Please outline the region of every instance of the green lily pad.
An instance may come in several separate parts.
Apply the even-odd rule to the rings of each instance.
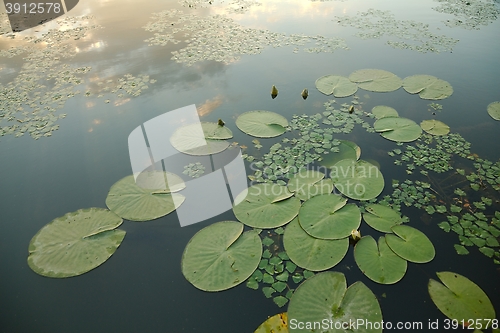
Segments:
[[[245,281],[258,267],[262,253],[262,244],[257,231],[253,230],[243,233],[244,225],[238,222],[230,221],[221,221],[213,224],[198,231],[187,244],[182,257],[181,266],[182,272],[186,279],[197,288],[206,291],[219,291],[231,288]]]
[[[253,333],[288,333],[287,316],[287,312],[282,312],[284,313],[277,314],[269,318],[260,325]]]
[[[170,172],[145,172],[138,175],[137,179],[132,175],[123,178],[114,184],[111,188],[106,199],[106,204],[109,209],[122,218],[132,221],[149,221],[166,215],[172,212],[180,206],[184,201],[185,197],[177,193],[170,193],[183,189],[185,185],[181,178]]]
[[[300,200],[292,195],[294,194],[288,190],[286,186],[265,183],[252,186],[248,188],[248,193],[245,191],[239,194],[235,200],[238,204],[233,207],[233,211],[237,219],[243,223],[249,226],[262,229],[271,228],[275,228],[284,225],[292,220],[298,214],[300,207]]]
[[[236,124],[239,129],[245,133],[255,137],[266,138],[275,137],[285,133],[288,122],[286,118],[274,112],[259,110],[254,111],[249,111],[242,114],[236,119]]]
[[[330,176],[337,190],[346,196],[350,198],[363,201],[375,198],[381,193],[384,187],[384,179],[382,174],[376,166],[366,161],[362,160],[345,159],[336,163],[331,169]]]
[[[387,117],[398,117],[399,115],[397,111],[393,108],[388,106],[384,106],[380,105],[381,106],[376,106],[372,109],[372,113],[375,117],[375,118],[379,119]]]
[[[306,201],[300,209],[298,218],[300,225],[307,233],[313,237],[323,239],[340,239],[345,238],[351,235],[352,230],[357,229],[361,222],[361,214],[359,208],[354,204],[346,204],[347,200],[338,195],[330,194],[325,195],[318,195]]]
[[[326,75],[316,80],[315,84],[317,89],[321,92],[326,95],[333,95],[338,98],[350,96],[357,92],[358,86],[346,77],[334,75]]]
[[[450,131],[450,127],[442,122],[437,120],[431,119],[433,120],[423,120],[420,125],[423,130],[428,133],[434,135],[439,136],[448,134]]]
[[[357,264],[360,269],[367,277],[376,282],[382,284],[393,284],[401,280],[405,274],[407,269],[407,261],[395,254],[388,246],[383,235],[378,239],[378,247],[377,243],[372,236],[363,236],[356,244],[354,250],[354,257]]]
[[[180,127],[171,136],[170,141],[173,147],[183,153],[191,155],[206,155],[215,154],[223,151],[229,147],[229,143],[225,140],[233,137],[231,130],[225,126],[222,126],[217,123],[201,122]]]
[[[288,255],[293,262],[300,267],[312,271],[322,271],[333,267],[339,263],[344,257],[348,251],[349,243],[348,238],[333,240],[319,239],[311,236],[303,230],[299,223],[297,217],[286,227],[283,240],[283,244]]]
[[[384,70],[372,69],[364,69],[353,72],[349,77],[350,80],[357,83],[359,87],[365,90],[376,92],[389,92],[394,91],[400,88],[402,84],[402,81],[399,77],[392,73]]]
[[[500,102],[498,101],[497,101],[490,103],[487,107],[487,111],[490,116],[495,120],[500,120]]]
[[[432,243],[425,234],[418,230],[409,226],[403,225],[398,225],[391,228],[394,234],[388,234],[385,236],[387,244],[390,248],[393,251],[402,258],[415,263],[425,263],[431,261],[435,255],[435,250]]]
[[[341,332],[346,332],[349,330],[339,330],[335,329],[335,323],[343,324],[341,323],[352,321],[356,318],[362,318],[367,321],[373,323],[382,321],[382,315],[380,307],[376,297],[371,290],[360,281],[356,282],[347,288],[345,276],[341,273],[337,272],[324,272],[315,275],[301,284],[295,291],[290,301],[288,309],[288,317],[293,318],[295,323],[309,323],[309,326],[299,327],[289,320],[289,331],[293,333],[299,332],[304,333],[320,332],[316,327],[312,327],[314,322],[320,322],[325,319],[332,320],[334,328],[322,330],[320,331],[326,333]],[[378,333],[383,331],[381,325],[377,329],[359,325],[355,331],[359,333]]]
[[[420,98],[430,100],[438,100],[446,98],[453,94],[453,89],[451,85],[446,81],[442,80],[430,75],[415,75],[407,77],[403,80],[403,87],[408,93],[413,94],[419,93]]]
[[[410,142],[415,140],[419,138],[422,132],[422,128],[412,120],[406,118],[396,117],[386,117],[378,120],[374,123],[375,131],[380,133],[385,138],[392,141],[401,142]]]
[[[365,207],[366,212],[363,214],[363,218],[367,224],[376,230],[381,232],[388,233],[392,233],[392,226],[398,225],[402,223],[402,218],[399,212],[389,207],[383,205],[377,204],[372,204]]]
[[[301,170],[290,178],[287,186],[290,191],[295,193],[295,196],[304,201],[314,196],[322,194],[327,194],[332,192],[334,187],[331,179],[323,179],[325,175],[319,171],[309,170]]]
[[[355,143],[351,141],[345,140],[339,140],[339,145],[337,146],[338,150],[337,152],[328,153],[330,154],[324,156],[320,164],[329,168],[330,168],[338,162],[344,159],[349,159],[358,160],[361,154],[361,150],[359,146]]]
[[[428,290],[431,298],[434,303],[442,313],[451,319],[456,319],[457,321],[473,319],[481,319],[484,324],[484,319],[496,319],[495,310],[490,300],[483,290],[477,285],[464,276],[451,272],[438,272],[436,273],[442,284],[434,279],[429,279]]]
[[[28,265],[35,272],[43,276],[55,278],[65,278],[83,274],[97,267],[106,261],[118,248],[125,236],[126,232],[115,228],[122,224],[122,219],[111,211],[100,208],[89,208],[76,211],[55,219],[40,229],[30,242],[29,247]]]

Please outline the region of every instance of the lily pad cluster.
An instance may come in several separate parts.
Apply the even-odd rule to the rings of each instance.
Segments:
[[[436,11],[442,13],[450,14],[454,16],[454,18],[443,21],[448,27],[458,27],[466,29],[473,29],[478,30],[483,26],[488,25],[496,20],[500,14],[500,10],[494,1],[472,0],[468,1],[454,0],[435,0],[441,4],[433,8]]]
[[[261,53],[263,49],[269,46],[277,47],[290,45],[301,46],[307,44],[315,44],[315,47],[303,48],[307,52],[332,52],[337,49],[347,49],[345,41],[339,38],[329,38],[321,36],[291,35],[282,34],[260,29],[248,28],[240,25],[230,18],[223,15],[216,15],[203,17],[177,10],[167,10],[153,14],[152,19],[143,29],[154,33],[154,37],[145,40],[150,46],[157,45],[177,44],[182,41],[174,37],[180,33],[188,37],[187,46],[172,52],[172,60],[190,66],[199,61],[212,60],[227,63],[237,61],[241,55]]]
[[[183,175],[184,174],[194,178],[197,178],[201,176],[205,173],[205,166],[201,163],[199,162],[195,162],[197,163],[190,163],[184,167]]]
[[[29,245],[28,265],[35,272],[43,276],[55,278],[66,278],[83,274],[97,267],[110,258],[124,239],[126,232],[116,228],[121,225],[124,219],[132,221],[146,221],[158,218],[169,214],[183,203],[184,197],[176,192],[185,188],[185,184],[181,178],[171,172],[143,172],[137,176],[131,175],[123,178],[114,184],[111,188],[106,199],[106,204],[109,209],[97,208],[80,209],[55,219],[43,227],[32,239]]]
[[[397,20],[394,15],[390,11],[386,11],[371,9],[364,12],[358,12],[356,16],[337,16],[335,20],[339,25],[353,27],[361,31],[355,36],[365,39],[378,39],[386,35],[391,39],[387,41],[387,44],[394,48],[411,50],[424,53],[431,52],[435,53],[452,51],[453,47],[457,44],[459,40],[443,35],[438,35],[432,32],[427,24],[411,20]]]

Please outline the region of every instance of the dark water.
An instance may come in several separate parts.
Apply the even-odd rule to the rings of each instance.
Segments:
[[[122,228],[128,233],[117,251],[105,264],[81,276],[65,279],[44,278],[31,271],[26,262],[29,241],[40,228],[55,218],[81,208],[104,207],[109,188],[118,180],[132,172],[128,155],[127,138],[133,129],[153,117],[189,104],[216,106],[201,120],[214,121],[221,117],[234,132],[234,140],[251,147],[251,138],[240,132],[233,123],[238,114],[251,110],[275,111],[289,118],[294,114],[313,114],[324,111],[323,105],[329,98],[313,88],[317,77],[329,74],[348,75],[357,69],[376,68],[390,71],[402,78],[417,74],[430,74],[450,82],[454,89],[452,97],[438,102],[444,107],[437,117],[473,144],[471,151],[494,162],[499,158],[500,123],[488,117],[486,105],[500,99],[500,71],[498,34],[500,23],[496,21],[478,30],[445,27],[439,22],[452,16],[431,10],[437,3],[433,1],[351,1],[311,2],[303,0],[267,3],[232,18],[244,26],[281,32],[345,38],[350,50],[337,50],[333,53],[293,53],[293,46],[277,48],[267,47],[259,55],[243,55],[239,61],[227,65],[213,61],[200,62],[190,67],[172,61],[170,52],[183,48],[182,44],[148,47],[144,40],[153,35],[142,28],[154,12],[174,8],[202,16],[220,13],[220,9],[191,9],[173,1],[81,1],[70,15],[93,15],[102,29],[93,30],[83,39],[69,43],[80,51],[65,62],[74,67],[91,66],[87,81],[79,90],[95,87],[90,79],[101,80],[131,74],[135,76],[145,74],[157,81],[140,95],[121,105],[113,95],[85,97],[81,94],[68,100],[61,112],[68,114],[52,137],[34,140],[27,135],[17,139],[10,135],[0,138],[0,332],[253,332],[267,317],[282,311],[260,292],[242,286],[218,293],[206,293],[192,287],[181,274],[180,261],[185,245],[198,230],[214,222],[234,219],[232,211],[198,224],[181,229],[175,213],[146,223],[123,222]],[[436,247],[436,259],[425,265],[409,264],[404,280],[392,286],[379,285],[366,278],[356,266],[351,249],[335,270],[343,271],[349,284],[361,280],[378,296],[385,321],[419,321],[424,322],[446,319],[432,302],[427,291],[427,281],[440,271],[452,271],[466,276],[480,286],[490,298],[498,314],[500,310],[499,267],[472,246],[469,256],[458,256],[452,246],[459,241],[454,233],[445,233],[435,225],[442,220],[438,216],[424,223],[422,210],[403,208],[403,213],[410,217],[410,224],[427,234]],[[398,19],[411,19],[442,28],[438,32],[460,40],[452,52],[428,53],[394,49],[385,44],[385,38],[365,40],[354,37],[355,29],[337,26],[333,21],[336,15],[354,15],[369,8],[391,10]],[[430,118],[426,101],[400,90],[386,94],[357,91],[365,111],[381,104],[395,107],[401,116],[418,122]],[[357,128],[352,134],[339,136],[356,142],[362,148],[362,157],[377,160],[386,180],[385,194],[390,193],[389,183],[392,178],[404,180],[403,167],[395,167],[384,152],[397,147],[393,143]],[[0,82],[5,85],[13,79],[23,64],[22,55],[11,58],[0,58]],[[32,31],[27,31],[13,40],[0,36],[0,49],[5,50]],[[272,100],[268,94],[273,83],[279,88],[278,98]],[[362,223],[361,234],[379,235]],[[311,94],[305,102],[299,95],[306,86]],[[267,148],[272,140],[261,140]]]

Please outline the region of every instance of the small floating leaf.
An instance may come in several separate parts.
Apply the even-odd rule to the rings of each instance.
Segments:
[[[352,95],[357,92],[358,86],[346,77],[334,75],[326,75],[316,80],[315,84],[317,89],[321,92],[326,95],[333,95],[338,98],[345,97]]]
[[[464,245],[454,244],[454,247],[457,253],[457,254],[461,255],[465,255],[469,254],[469,252],[466,247],[462,246]]]
[[[122,224],[122,219],[111,211],[100,208],[91,208],[75,211],[55,219],[40,229],[30,242],[29,247],[28,265],[35,272],[46,277],[63,278],[81,275],[97,267],[106,261],[118,248],[125,236],[126,232],[116,228]]]
[[[300,225],[307,233],[313,237],[323,239],[342,239],[350,236],[353,229],[358,229],[361,221],[361,214],[359,208],[354,204],[346,204],[347,200],[337,195],[329,194],[331,195],[321,195],[313,197],[304,203],[300,209],[298,218]]]
[[[373,323],[382,321],[382,315],[380,307],[376,297],[370,289],[360,281],[356,282],[347,288],[345,276],[341,273],[337,272],[324,272],[318,274],[302,283],[295,291],[290,301],[288,309],[288,317],[303,323],[309,323],[320,322],[326,318],[330,319],[334,322],[348,322],[354,318],[362,318],[367,321]],[[382,326],[381,328],[366,330],[363,328],[355,331],[359,332],[382,333]],[[299,330],[293,330],[299,332],[319,332],[316,328],[310,327]]]
[[[330,176],[334,184],[336,189],[346,196],[353,199],[365,201],[375,198],[381,193],[384,187],[384,179],[382,174],[376,166],[366,161],[362,160],[345,159],[336,163],[331,169]]]
[[[289,194],[293,195],[285,186],[274,184],[259,184],[248,187],[248,192],[245,191],[238,195],[234,202],[240,202],[232,208],[237,219],[247,225],[256,228],[275,228],[284,225],[292,220],[298,213],[300,206],[300,201],[297,197],[289,196],[283,200],[276,201],[276,198],[281,198]]]
[[[386,284],[393,284],[402,279],[406,272],[407,266],[407,261],[395,254],[387,245],[384,237],[382,235],[378,241],[378,247],[376,241],[370,236],[364,236],[356,243],[354,250],[354,257],[357,264],[361,271],[369,278],[377,283]]]
[[[279,136],[285,132],[288,125],[288,122],[286,118],[276,113],[268,111],[256,110],[258,111],[249,111],[242,114],[236,119],[236,124],[239,129],[245,133],[256,137],[267,138]]]
[[[231,130],[225,126],[220,126],[218,123],[202,122],[179,127],[171,136],[170,141],[173,147],[179,151],[191,155],[206,155],[215,154],[225,150],[230,144],[225,140],[233,137]]]
[[[397,111],[393,108],[388,106],[384,106],[380,105],[382,106],[376,106],[372,109],[372,113],[375,117],[375,118],[379,119],[387,117],[398,117],[399,115]]]
[[[366,222],[369,225],[376,230],[381,232],[388,233],[392,233],[392,229],[391,229],[394,225],[398,225],[402,223],[402,218],[399,212],[392,209],[386,206],[378,204],[372,204],[365,207],[366,212],[363,214],[363,218]]]
[[[496,319],[495,311],[490,300],[483,290],[477,285],[464,276],[451,272],[438,272],[436,273],[442,284],[434,279],[429,279],[428,290],[431,298],[434,303],[442,313],[451,319],[456,319],[457,321],[473,319]]]
[[[185,188],[185,184],[180,177],[170,172],[144,172],[138,175],[137,179],[132,175],[123,178],[114,184],[111,188],[106,199],[106,204],[109,209],[122,218],[132,221],[149,221],[166,215],[172,212],[183,203],[185,198],[182,194],[171,193]]]
[[[374,124],[375,131],[380,132],[383,137],[389,140],[399,142],[410,142],[415,140],[419,138],[422,132],[421,127],[412,120],[406,118],[396,117],[386,117],[376,121]]]
[[[442,122],[437,120],[431,119],[433,120],[423,120],[420,125],[422,129],[426,132],[430,134],[439,136],[448,134],[450,131],[450,127]]]
[[[453,89],[451,85],[446,81],[442,80],[430,75],[415,75],[407,77],[403,80],[403,87],[408,93],[412,94],[419,93],[420,98],[424,99],[433,100],[438,100],[446,98],[453,94]]]
[[[262,253],[262,243],[257,232],[253,230],[243,233],[244,225],[238,222],[230,221],[221,221],[213,224],[198,231],[187,244],[182,257],[181,266],[182,272],[186,279],[197,288],[206,291],[219,291],[231,288],[245,281],[257,269]]]
[[[384,70],[374,69],[364,69],[353,72],[349,77],[350,80],[357,83],[359,87],[365,90],[376,92],[389,92],[394,91],[400,88],[402,84],[402,81],[399,77],[392,73]]]
[[[490,103],[487,107],[487,111],[490,116],[495,120],[500,120],[500,102],[498,101],[497,101]]]
[[[403,225],[399,225],[392,227],[393,234],[389,234],[385,235],[387,244],[397,255],[411,262],[420,263],[425,263],[431,261],[435,255],[435,250],[432,243],[425,234],[418,230],[409,226]]]
[[[303,230],[296,217],[286,228],[283,240],[283,245],[291,260],[300,267],[313,271],[321,271],[333,267],[341,261],[347,253],[349,245],[348,238],[337,240],[331,240],[319,239],[311,236]],[[289,268],[287,262],[287,269]]]

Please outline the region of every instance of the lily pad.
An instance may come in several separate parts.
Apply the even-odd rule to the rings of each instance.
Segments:
[[[320,164],[329,168],[330,168],[338,162],[344,159],[348,159],[359,160],[361,153],[361,148],[355,143],[351,141],[345,140],[339,140],[340,143],[337,145],[338,151],[330,153],[324,156],[322,161],[320,161]]]
[[[423,130],[428,133],[434,135],[439,136],[448,134],[450,131],[450,127],[444,123],[440,121],[432,119],[433,120],[423,120],[420,125]]]
[[[149,221],[166,215],[172,212],[184,202],[185,197],[177,193],[170,193],[183,189],[185,185],[181,178],[170,172],[145,172],[140,174],[137,179],[132,175],[123,178],[114,184],[111,188],[106,199],[106,204],[109,209],[122,218],[132,221]]]
[[[374,69],[364,69],[353,72],[349,77],[350,80],[357,83],[359,87],[365,90],[376,92],[389,92],[394,91],[400,88],[402,84],[402,81],[399,77],[392,73],[384,70]]]
[[[398,225],[402,223],[402,218],[399,212],[389,207],[383,205],[377,204],[372,204],[365,207],[366,212],[363,214],[363,218],[366,222],[369,225],[376,230],[381,232],[388,233],[392,233],[392,226]]]
[[[403,80],[403,87],[408,93],[413,94],[419,93],[420,98],[430,100],[438,100],[446,98],[453,94],[453,89],[451,85],[446,81],[440,79],[436,77],[429,75],[415,75],[407,77]]]
[[[333,95],[338,98],[350,96],[357,92],[358,86],[346,77],[334,75],[326,75],[316,80],[315,84],[317,89],[321,92],[326,95]]]
[[[412,120],[410,119],[398,117],[386,117],[378,120],[374,123],[375,131],[380,133],[385,138],[392,141],[401,142],[410,142],[415,140],[419,138],[422,132],[422,128]]]
[[[249,111],[242,114],[236,119],[236,124],[239,129],[245,133],[255,137],[266,138],[275,137],[285,133],[288,122],[286,118],[274,112],[259,110],[254,111]]]
[[[346,204],[347,200],[338,195],[330,194],[316,196],[306,201],[300,209],[298,218],[300,225],[307,233],[313,237],[323,239],[340,239],[345,238],[351,235],[352,230],[357,229],[361,222],[361,214],[359,208],[354,204]]]
[[[348,251],[349,243],[348,238],[336,240],[331,240],[319,239],[311,236],[303,230],[299,223],[297,217],[286,227],[283,240],[283,244],[288,255],[293,262],[300,267],[312,271],[322,271],[333,267],[339,263],[344,257]]]
[[[254,333],[289,333],[287,322],[287,312],[282,312],[284,313],[277,314],[269,318],[260,325]]]
[[[343,331],[347,332],[349,330],[339,330],[335,329],[335,323],[340,324],[351,321],[355,318],[362,318],[370,323],[382,322],[382,315],[380,307],[376,297],[371,290],[360,281],[356,282],[347,288],[347,284],[344,274],[337,272],[324,272],[315,275],[301,284],[296,290],[291,298],[288,309],[288,317],[294,319],[296,323],[305,323],[303,328],[293,324],[291,320],[289,322],[289,331],[293,333],[297,332],[306,333],[319,332],[318,327],[313,327],[313,323],[318,322],[322,322],[325,318],[333,321],[333,328],[321,330],[321,332],[328,333]],[[382,325],[376,328],[359,325],[355,331],[359,333],[375,333],[382,332]]]
[[[173,147],[181,152],[191,155],[206,155],[215,154],[225,150],[229,147],[229,143],[224,139],[229,139],[233,137],[231,130],[225,126],[222,126],[217,123],[201,122],[180,127],[171,136],[170,141]]]
[[[387,244],[390,248],[393,251],[402,258],[415,263],[425,263],[431,261],[435,255],[435,250],[432,243],[425,234],[418,230],[409,226],[403,225],[398,225],[391,228],[394,234],[388,234],[385,236]]]
[[[106,261],[118,248],[125,236],[126,232],[115,228],[122,224],[121,218],[109,210],[100,208],[90,208],[76,211],[55,219],[40,229],[30,242],[29,247],[28,265],[35,272],[46,277],[59,278],[65,278],[83,274],[97,267]]]
[[[366,161],[362,160],[345,159],[336,163],[331,169],[330,176],[337,190],[338,190],[347,197],[358,200],[369,200],[377,197],[382,191],[384,187],[384,179],[382,174],[376,166]]]
[[[372,109],[372,113],[375,117],[375,118],[379,119],[387,117],[398,117],[399,115],[397,111],[393,108],[388,106],[384,106],[380,105],[381,106],[376,106]]]
[[[487,111],[490,116],[495,120],[500,120],[500,102],[498,101],[497,101],[490,103],[487,107]]]
[[[237,219],[243,223],[251,227],[264,229],[267,228],[275,228],[284,225],[297,216],[300,208],[300,200],[292,195],[294,194],[288,190],[286,186],[271,184],[258,184],[248,188],[248,192],[245,191],[239,194],[235,200],[238,204],[233,207],[233,211]]]
[[[182,272],[186,279],[197,288],[206,291],[219,291],[231,288],[245,281],[258,268],[262,253],[262,243],[257,231],[253,230],[243,233],[244,225],[238,222],[230,221],[221,221],[199,230],[188,243],[183,253],[181,265]]]
[[[407,269],[407,261],[395,254],[388,246],[383,235],[378,239],[378,247],[376,241],[370,236],[363,236],[356,244],[354,250],[354,257],[357,264],[360,269],[367,277],[376,282],[382,284],[393,284],[401,280],[405,274]]]
[[[463,320],[467,322],[470,319],[480,319],[484,324],[486,319],[496,319],[495,310],[490,300],[484,291],[477,285],[464,276],[451,272],[438,272],[436,273],[442,284],[434,279],[429,279],[428,290],[431,298],[440,311],[449,318],[459,321]]]
[[[331,179],[323,179],[325,175],[319,171],[309,170],[301,170],[290,178],[287,186],[290,191],[295,193],[295,196],[304,201],[314,196],[322,194],[328,194],[332,192],[334,188],[333,184]]]

